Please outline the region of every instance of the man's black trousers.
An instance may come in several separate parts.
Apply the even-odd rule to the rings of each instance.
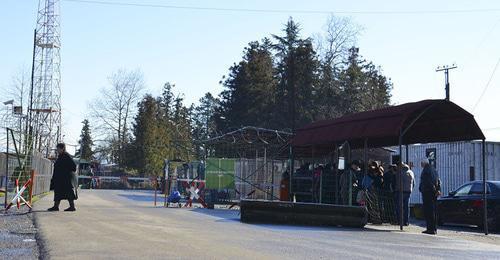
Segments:
[[[422,193],[423,201],[424,216],[426,221],[427,227],[427,231],[434,232],[438,231],[437,230],[436,226],[437,224],[437,218],[436,220],[437,214],[437,199],[435,195],[431,194]]]

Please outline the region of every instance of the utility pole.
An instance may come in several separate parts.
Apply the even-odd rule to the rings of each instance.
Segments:
[[[450,101],[450,95],[449,76],[449,70],[457,68],[456,64],[452,64],[450,67],[449,65],[439,66],[437,67],[436,72],[443,71],[444,71],[445,75],[445,82],[446,100],[449,101]]]

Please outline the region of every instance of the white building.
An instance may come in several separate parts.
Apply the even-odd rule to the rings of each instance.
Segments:
[[[441,180],[442,186],[442,194],[446,195],[468,181],[477,180],[482,180],[482,143],[477,141],[465,141],[461,142],[422,144],[408,145],[408,160],[405,159],[406,153],[406,148],[404,145],[402,152],[403,158],[411,167],[415,175],[416,180],[415,189],[411,196],[410,201],[413,204],[422,203],[421,195],[418,189],[422,168],[420,163],[423,158],[430,157],[433,162]],[[486,142],[486,176],[487,180],[500,180],[500,142]],[[393,156],[393,161],[399,157],[399,147],[391,147],[397,152]]]

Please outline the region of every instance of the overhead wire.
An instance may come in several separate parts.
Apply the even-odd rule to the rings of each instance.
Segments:
[[[422,14],[448,14],[471,13],[500,12],[500,8],[470,9],[440,10],[394,10],[380,11],[350,10],[346,11],[338,10],[340,11],[328,10],[297,10],[275,9],[260,9],[238,8],[207,7],[193,6],[170,5],[130,2],[121,2],[97,0],[61,0],[65,2],[92,4],[102,5],[121,6],[146,7],[151,8],[178,9],[208,11],[238,12],[257,13],[276,13],[289,14],[293,13],[300,14],[343,14],[352,15],[356,14],[363,15],[399,15]]]
[[[499,64],[500,64],[500,57],[499,57],[493,70],[487,83],[483,89],[483,90],[480,96],[476,102],[474,106],[472,111],[475,111],[480,102],[489,86],[494,76]]]

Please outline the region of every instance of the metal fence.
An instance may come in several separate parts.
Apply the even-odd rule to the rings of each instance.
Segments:
[[[50,181],[52,177],[53,169],[53,164],[49,159],[43,158],[40,154],[36,154],[32,156],[31,162],[31,166],[35,173],[35,177],[33,191],[33,195],[37,195],[42,194],[49,191],[50,187]]]
[[[19,161],[24,162],[24,158],[19,158],[13,154],[0,153],[0,189],[8,192],[9,200],[11,194],[13,194],[15,190],[15,180],[19,178],[20,184],[21,185],[30,178],[30,174],[29,170],[20,170]],[[41,155],[35,154],[28,159],[31,163],[30,169],[34,170],[35,175],[32,195],[39,195],[49,191],[50,187],[50,182],[52,175],[53,165],[51,161],[42,157]]]
[[[235,161],[235,187],[240,193],[239,199],[255,199],[274,200],[279,198],[280,182],[282,178],[282,175],[286,167],[286,161],[272,160],[264,158],[250,159],[241,158]]]

